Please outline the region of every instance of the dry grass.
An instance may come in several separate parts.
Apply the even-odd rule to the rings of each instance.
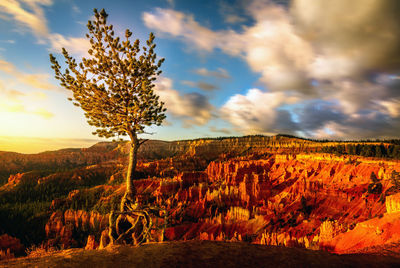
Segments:
[[[32,246],[26,249],[26,251],[25,251],[28,257],[32,257],[33,258],[38,257],[42,257],[49,256],[53,254],[58,250],[52,247],[46,247],[42,244],[41,244],[37,246],[36,245],[32,245]]]

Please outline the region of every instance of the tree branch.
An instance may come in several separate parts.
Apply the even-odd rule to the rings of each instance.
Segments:
[[[139,142],[139,146],[143,144],[148,141],[150,140],[148,139],[143,139]]]

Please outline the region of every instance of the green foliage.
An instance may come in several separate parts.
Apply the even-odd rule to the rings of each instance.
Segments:
[[[33,244],[37,244],[41,242],[45,239],[45,224],[50,216],[49,212],[50,202],[35,201],[27,203],[23,202],[11,203],[4,203],[0,202],[0,234],[5,233],[20,239],[23,244],[27,246]]]
[[[124,41],[119,37],[114,36],[113,25],[107,25],[108,14],[102,9],[99,13],[95,8],[94,13],[95,21],[88,21],[87,27],[89,32],[86,36],[90,40],[91,47],[88,51],[90,57],[85,58],[79,63],[63,48],[62,52],[66,60],[67,67],[63,73],[61,67],[54,56],[50,54],[50,60],[55,73],[55,78],[60,80],[61,86],[73,92],[73,103],[83,109],[90,125],[97,127],[95,134],[101,137],[114,137],[118,135],[129,135],[131,138],[138,133],[143,133],[145,126],[160,125],[165,118],[165,112],[164,103],[159,101],[159,97],[154,92],[154,81],[161,72],[159,69],[164,59],[156,60],[154,36],[151,32],[147,44],[140,49],[140,42],[137,38],[133,43],[129,40],[133,33],[126,29]]]
[[[69,209],[75,210],[96,211],[101,214],[106,214],[113,210],[117,210],[120,203],[121,195],[117,195],[113,194],[113,191],[104,191],[104,188],[100,187],[93,187],[95,188],[84,189],[74,196],[71,203],[67,204],[64,210]],[[100,199],[103,197],[107,197],[108,200],[104,202]],[[107,196],[112,195],[109,197]]]
[[[360,143],[355,145],[353,144],[349,144],[332,146],[328,146],[322,147],[321,152],[334,154],[341,155],[357,155],[367,157],[389,158],[394,159],[400,159],[400,145],[394,144],[390,144],[386,146],[382,144],[366,144]]]
[[[115,211],[119,209],[121,197],[120,195],[112,195],[109,201],[107,202],[98,202],[93,206],[93,210],[98,212],[101,214],[106,214],[113,210]]]
[[[96,171],[83,169],[81,170],[77,170],[59,173],[55,175],[48,176],[43,182],[38,183],[38,179],[41,178],[40,173],[32,173],[33,177],[18,184],[15,187],[8,191],[0,192],[0,203],[20,203],[40,201],[41,202],[49,202],[56,198],[66,196],[71,191],[75,189],[79,189],[103,184],[107,181],[109,174],[112,170],[107,171],[103,169]],[[82,180],[74,180],[73,177],[78,174]]]
[[[95,189],[86,189],[81,191],[75,196],[74,197],[71,204],[70,203],[70,208],[74,210],[80,210],[91,211],[93,208],[98,202],[103,193],[104,192],[102,188],[99,188]]]
[[[109,177],[110,173],[114,172],[113,168],[108,170],[101,169],[97,170],[78,169],[49,176],[39,184],[37,180],[47,173],[31,172],[24,177],[26,178],[11,189],[6,191],[0,191],[0,234],[5,233],[21,239],[21,242],[27,246],[33,244],[37,244],[45,239],[45,224],[49,218],[51,201],[56,198],[66,197],[69,192],[76,189],[81,189],[103,184],[106,182]],[[98,200],[98,193],[94,190],[86,198],[82,198],[83,205],[79,203],[79,209],[83,209],[88,210],[94,206]],[[81,177],[81,180],[73,180],[74,175]]]

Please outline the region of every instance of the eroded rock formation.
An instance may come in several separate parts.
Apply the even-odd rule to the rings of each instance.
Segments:
[[[393,189],[390,178],[393,170],[400,171],[400,162],[352,156],[339,156],[314,152],[322,146],[336,145],[332,143],[322,143],[279,137],[244,137],[238,138],[167,142],[149,140],[141,149],[138,165],[138,180],[134,182],[137,192],[144,204],[165,208],[168,212],[168,222],[159,215],[151,215],[155,228],[151,233],[155,241],[199,239],[206,240],[243,241],[268,245],[280,245],[322,249],[338,252],[356,252],[368,248],[400,241],[397,223],[400,218],[400,197]],[[106,150],[106,163],[91,165],[70,171],[51,174],[22,173],[10,176],[8,183],[1,190],[7,191],[24,182],[31,180],[33,184],[38,185],[71,181],[74,187],[62,197],[53,200],[50,207],[52,213],[45,227],[48,246],[58,245],[64,247],[78,246],[90,248],[103,247],[107,244],[108,213],[117,205],[124,190],[123,182],[125,147],[123,143],[111,145],[102,143],[81,152],[94,156]],[[381,191],[367,191],[372,183],[381,185]],[[376,174],[376,181],[371,181],[371,174]],[[165,226],[165,232],[160,232]]]
[[[97,247],[94,236],[89,234],[90,238],[86,237],[87,241],[82,241],[84,234],[98,233],[105,229],[108,225],[108,215],[104,215],[94,212],[88,212],[81,210],[76,211],[70,210],[66,210],[64,213],[57,211],[52,214],[45,227],[46,235],[48,239],[47,244],[49,246],[60,245],[65,248],[73,246],[83,246],[82,243],[86,242],[88,247],[94,248]]]
[[[0,260],[5,259],[13,258],[14,256],[19,255],[24,252],[24,247],[20,242],[20,240],[7,234],[2,234],[4,235],[0,235]]]
[[[212,161],[204,171],[190,172],[182,172],[171,178],[152,178],[135,181],[139,194],[143,195],[147,202],[166,207],[169,213],[169,220],[165,234],[166,240],[194,239],[246,241],[260,244],[294,246],[318,249],[321,248],[337,252],[341,252],[349,249],[340,244],[347,237],[362,233],[360,229],[364,222],[371,221],[375,233],[385,230],[381,221],[375,222],[369,219],[385,218],[386,212],[396,215],[399,208],[398,195],[385,196],[388,189],[392,186],[389,178],[392,170],[400,170],[400,165],[393,161],[375,161],[370,159],[341,157],[323,154],[271,154],[261,159],[254,160],[252,156],[232,158],[224,161]],[[96,229],[100,233],[102,227],[107,226],[107,221],[103,216],[92,213],[68,210],[63,214],[54,213],[46,227],[49,237],[60,236],[62,241],[68,241],[72,229]],[[367,189],[370,182],[371,173],[376,173],[383,190],[381,194],[368,193]],[[396,241],[396,232],[392,231],[392,236],[385,240],[376,240],[385,243]],[[363,243],[351,249],[354,250],[373,245],[373,243]],[[393,220],[398,216],[390,216]]]
[[[400,212],[400,193],[392,195],[386,197],[386,202],[385,200],[386,208],[387,213],[393,213]]]

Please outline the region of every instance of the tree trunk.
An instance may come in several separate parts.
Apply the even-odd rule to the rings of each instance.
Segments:
[[[135,199],[136,191],[133,181],[135,177],[135,171],[137,163],[137,153],[139,146],[139,142],[136,133],[134,133],[129,135],[131,139],[130,144],[129,161],[128,168],[126,176],[126,191],[121,201],[121,206],[120,208],[121,212],[127,211],[129,206],[133,205],[135,203]]]

